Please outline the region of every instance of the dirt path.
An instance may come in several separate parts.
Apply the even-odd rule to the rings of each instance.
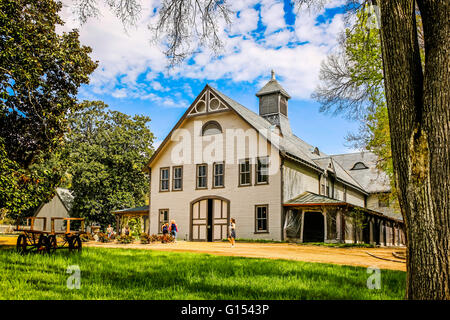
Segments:
[[[289,244],[273,244],[269,243],[265,244],[255,243],[237,243],[233,249],[228,243],[220,242],[209,243],[201,242],[192,242],[178,241],[180,242],[169,244],[163,244],[159,243],[151,244],[133,244],[123,245],[115,243],[111,244],[107,244],[92,242],[85,244],[89,246],[97,247],[128,248],[185,252],[207,253],[215,255],[253,257],[263,258],[296,260],[300,261],[328,263],[343,265],[370,267],[377,267],[381,269],[386,269],[406,271],[405,263],[401,263],[377,259],[367,254],[367,252],[380,257],[397,260],[392,254],[393,251],[400,251],[406,249],[392,248],[333,248],[317,246],[313,246]]]

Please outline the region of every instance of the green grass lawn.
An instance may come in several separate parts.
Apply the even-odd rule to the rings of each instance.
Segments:
[[[293,261],[219,256],[191,253],[178,253],[146,250],[126,249],[85,248],[82,253],[76,254],[60,251],[53,255],[44,255],[30,254],[22,256],[9,249],[0,251],[0,299],[403,299],[405,287],[405,272],[381,270],[381,290],[368,290],[365,284],[369,275],[365,268]],[[69,290],[66,285],[69,275],[66,271],[69,265],[79,265],[81,272],[81,289]]]

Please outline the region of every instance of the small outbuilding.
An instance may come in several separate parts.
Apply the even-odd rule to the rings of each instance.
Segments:
[[[51,218],[54,217],[69,218],[71,214],[71,211],[74,198],[71,192],[67,189],[57,188],[56,193],[52,200],[49,202],[41,204],[33,216],[36,217],[46,217],[47,221],[44,229],[43,221],[39,219],[35,220],[34,228],[37,230],[51,231]],[[60,220],[55,220],[55,231],[64,231],[64,221]]]

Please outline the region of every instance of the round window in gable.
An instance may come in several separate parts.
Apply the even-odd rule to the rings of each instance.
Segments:
[[[219,109],[220,105],[220,103],[218,99],[214,98],[210,101],[210,109],[211,111],[215,111]]]
[[[202,128],[202,134],[203,136],[210,135],[220,134],[222,133],[222,129],[219,123],[215,121],[210,121],[206,123],[205,123]]]
[[[368,169],[368,167],[362,162],[356,162],[352,168],[351,170],[357,170]]]
[[[195,108],[196,108],[197,113],[202,113],[206,111],[206,105],[204,101],[199,101],[196,106]]]

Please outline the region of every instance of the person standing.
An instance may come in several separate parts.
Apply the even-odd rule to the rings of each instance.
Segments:
[[[161,241],[162,243],[166,243],[167,242],[167,238],[169,233],[169,225],[170,224],[166,223],[162,225],[162,233],[163,235]]]
[[[174,241],[176,241],[176,238],[178,230],[177,225],[174,219],[173,221],[172,219],[170,227],[170,232],[171,236],[175,237],[174,238]]]
[[[230,219],[229,230],[229,234],[230,234],[228,239],[230,242],[232,247],[234,247],[235,243],[236,236],[235,227],[235,219],[233,218]]]
[[[112,235],[114,230],[113,229],[111,225],[109,223],[107,230],[106,228],[108,238],[111,238]]]

